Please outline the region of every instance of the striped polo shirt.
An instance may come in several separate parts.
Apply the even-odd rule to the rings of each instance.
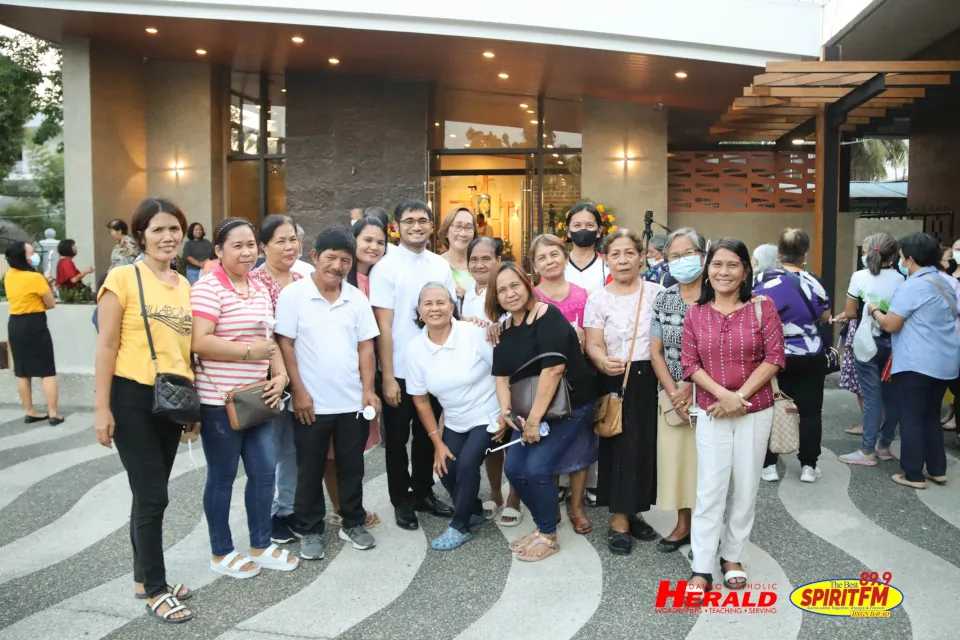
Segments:
[[[264,287],[248,276],[248,293],[245,297],[237,291],[222,267],[218,263],[213,271],[200,279],[190,291],[193,318],[202,318],[215,323],[214,336],[228,341],[249,344],[265,337],[264,317],[273,319],[273,309],[269,293]],[[224,406],[223,395],[238,387],[266,380],[270,361],[224,361],[201,358],[196,377],[196,388],[204,405]]]

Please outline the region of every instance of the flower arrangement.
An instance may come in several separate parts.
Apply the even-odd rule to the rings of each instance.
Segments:
[[[398,245],[400,241],[400,237],[398,225],[391,214],[387,230],[387,241],[392,244]]]
[[[603,235],[611,233],[617,230],[615,211],[612,207],[593,203],[589,199],[584,201],[595,205],[601,217],[602,229]],[[557,223],[557,233],[561,238],[565,237],[567,233],[566,224],[566,215],[572,207],[568,206],[563,208],[561,218]]]

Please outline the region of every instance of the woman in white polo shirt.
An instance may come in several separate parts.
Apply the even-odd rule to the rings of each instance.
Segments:
[[[193,321],[192,351],[200,357],[195,383],[202,402],[201,434],[204,455],[207,461],[207,477],[203,500],[212,551],[210,570],[237,579],[249,578],[259,574],[261,568],[290,571],[297,567],[298,559],[271,542],[271,517],[277,460],[274,422],[270,422],[238,431],[232,430],[224,404],[228,393],[235,388],[265,380],[272,365],[273,377],[261,396],[268,405],[278,406],[289,378],[275,343],[264,336],[265,319],[273,320],[273,310],[269,292],[249,275],[257,259],[257,240],[251,223],[237,218],[228,218],[218,225],[214,234],[214,243],[219,262],[209,274],[202,277],[191,290]],[[229,523],[230,504],[240,458],[243,462],[247,480],[245,496],[250,547],[245,555],[235,550]]]
[[[435,448],[434,469],[454,501],[453,516],[446,531],[430,544],[435,550],[452,550],[472,539],[471,527],[486,522],[479,496],[480,468],[493,439],[487,428],[492,423],[499,425],[499,404],[496,397],[495,381],[492,375],[493,347],[486,339],[485,330],[473,324],[454,319],[455,303],[445,284],[430,282],[422,288],[417,309],[417,324],[424,329],[409,345],[407,351],[408,373],[406,384],[420,418]],[[430,401],[430,393],[437,398],[444,411],[444,426],[442,437]]]
[[[603,257],[596,248],[603,236],[602,216],[592,203],[581,202],[570,208],[566,215],[567,240],[574,245],[570,252],[564,275],[566,281],[576,285],[592,293],[604,287],[610,275],[610,271]]]

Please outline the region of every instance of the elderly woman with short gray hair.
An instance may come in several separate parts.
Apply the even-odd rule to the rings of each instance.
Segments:
[[[698,303],[701,293],[703,264],[706,251],[706,242],[694,228],[681,228],[669,234],[664,250],[665,259],[671,276],[679,283],[659,292],[653,303],[653,317],[650,330],[651,362],[661,388],[669,398],[660,400],[657,425],[657,506],[664,510],[678,510],[678,519],[674,530],[658,542],[658,550],[665,553],[676,552],[682,545],[690,543],[692,509],[696,502],[697,453],[695,431],[690,424],[688,412],[692,405],[693,395],[693,383],[683,380],[681,358],[683,325],[688,309]],[[686,422],[675,427],[666,423],[665,414],[672,409]]]
[[[760,283],[760,277],[763,272],[775,269],[779,266],[777,245],[771,244],[763,244],[756,247],[752,254],[752,259],[754,275],[754,284]]]
[[[492,424],[494,433],[500,428],[500,406],[497,399],[495,379],[492,375],[493,345],[487,341],[485,329],[456,318],[456,304],[446,286],[437,282],[429,282],[421,289],[417,309],[416,323],[424,330],[407,345],[408,370],[406,384],[423,426],[434,446],[434,470],[453,499],[453,514],[447,530],[430,544],[435,550],[453,550],[472,539],[471,528],[485,522],[482,504],[478,496],[481,480],[480,469],[492,444],[493,433],[487,430]],[[444,425],[442,436],[431,400],[432,394],[444,410]]]

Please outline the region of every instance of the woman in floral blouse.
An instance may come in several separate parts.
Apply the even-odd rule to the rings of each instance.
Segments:
[[[106,225],[110,232],[111,237],[115,241],[115,245],[111,252],[111,264],[110,269],[135,262],[140,253],[140,249],[130,236],[128,226],[125,221],[118,219],[113,219]]]
[[[681,359],[683,379],[696,383],[697,497],[691,525],[692,573],[687,589],[696,593],[712,589],[712,575],[718,544],[722,540],[720,563],[727,589],[744,589],[748,581],[741,562],[752,529],[761,470],[772,425],[774,397],[770,381],[785,364],[783,329],[775,304],[768,298],[752,298],[753,276],[750,255],[744,243],[736,238],[721,238],[708,252],[699,303],[688,310],[684,323]],[[732,501],[726,527],[723,518],[730,481],[735,476]]]

